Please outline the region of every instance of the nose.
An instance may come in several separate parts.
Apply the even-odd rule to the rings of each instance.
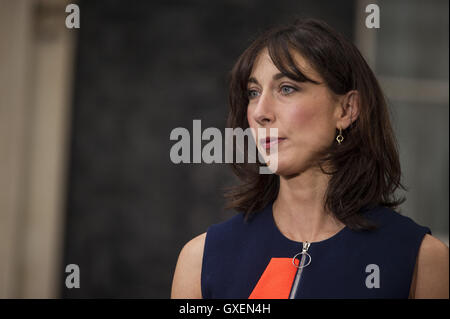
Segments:
[[[259,98],[253,112],[253,118],[262,128],[274,122],[275,118],[274,111],[274,102],[272,97],[270,93],[263,93]]]

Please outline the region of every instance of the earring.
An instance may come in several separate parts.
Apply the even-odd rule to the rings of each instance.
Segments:
[[[342,130],[343,129],[339,128],[339,134],[336,138],[337,141],[340,145],[344,139],[344,137],[342,135]]]

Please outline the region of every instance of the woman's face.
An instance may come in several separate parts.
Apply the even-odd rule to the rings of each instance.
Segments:
[[[284,176],[298,174],[310,168],[317,156],[317,152],[322,150],[334,142],[338,116],[340,100],[328,88],[321,77],[300,54],[295,53],[294,58],[305,76],[321,84],[316,84],[309,82],[297,82],[287,77],[283,76],[273,63],[266,49],[261,52],[256,60],[248,82],[248,90],[249,102],[247,112],[247,119],[250,127],[256,130],[256,144],[263,149],[268,146],[265,140],[261,141],[257,134],[258,128],[265,128],[267,137],[271,136],[269,128],[278,128],[278,161],[276,173]]]

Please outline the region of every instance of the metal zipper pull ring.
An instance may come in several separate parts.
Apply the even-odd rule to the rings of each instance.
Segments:
[[[310,243],[306,242],[303,245],[302,252],[299,253],[294,256],[292,260],[293,265],[297,268],[296,274],[294,279],[289,296],[289,299],[295,299],[300,281],[303,272],[303,268],[304,268],[310,264],[312,259],[308,252],[307,251],[310,245]],[[295,264],[295,260],[299,255],[303,255],[299,261],[299,265],[298,266]],[[307,255],[309,258],[308,263],[305,264],[305,261]]]
[[[293,257],[292,262],[295,267],[300,269],[303,268],[307,266],[311,263],[312,258],[311,257],[307,251],[309,249],[310,243],[306,242],[303,245],[302,252],[301,252],[297,254]],[[307,263],[304,262],[305,257],[299,258],[299,265],[296,265],[295,263],[295,259],[301,255],[308,256],[309,258]]]

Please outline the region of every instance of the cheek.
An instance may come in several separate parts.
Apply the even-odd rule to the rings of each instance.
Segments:
[[[252,107],[248,107],[246,113],[246,117],[247,123],[249,128],[254,128],[255,130],[255,134],[257,134],[257,128],[259,127],[258,123],[254,120],[253,112],[253,108]]]
[[[305,131],[315,125],[316,120],[318,111],[313,108],[308,108],[298,106],[300,107],[295,107],[290,109],[286,114],[286,121],[288,121],[290,128],[297,130]]]
[[[307,145],[316,146],[328,143],[330,138],[330,132],[334,132],[330,116],[327,112],[328,106],[315,103],[307,107],[296,107],[291,109],[286,115],[286,120],[289,124],[289,128],[293,130],[289,133],[294,135],[296,140],[302,141],[302,144]]]

